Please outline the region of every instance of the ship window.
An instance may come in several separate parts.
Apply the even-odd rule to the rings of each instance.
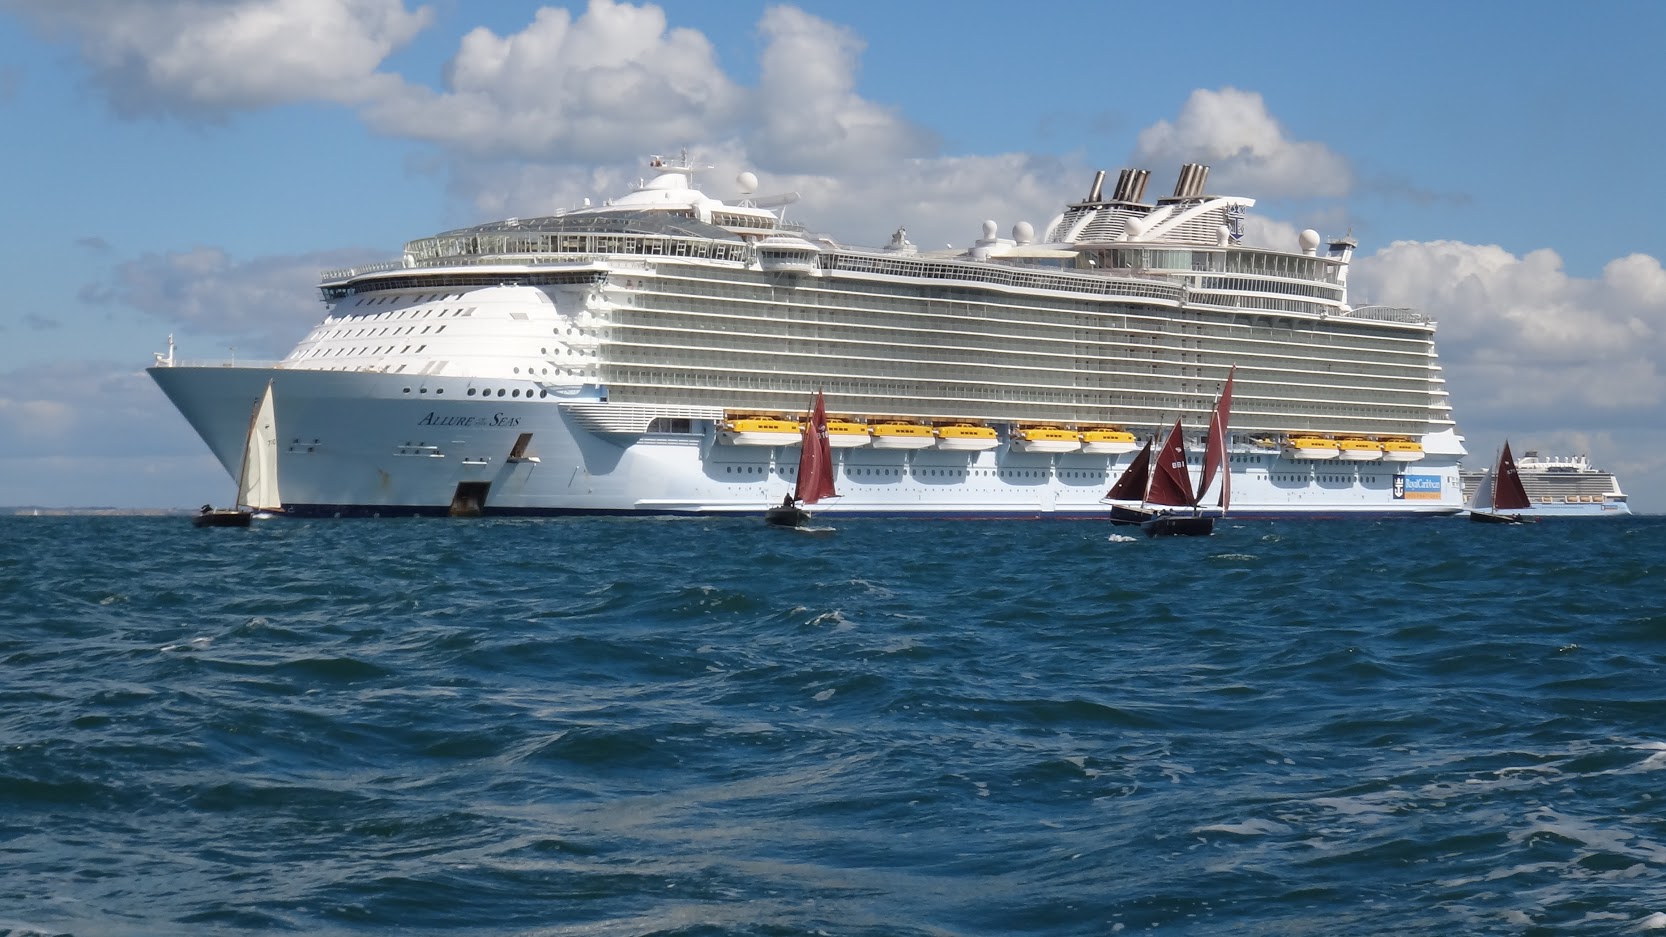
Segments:
[[[497,390],[496,394],[499,398],[505,396],[505,390],[501,388]]]
[[[467,396],[474,396],[477,390],[471,387],[467,391]]]
[[[511,391],[511,396],[517,398],[521,395],[519,389],[514,389],[516,390]]]

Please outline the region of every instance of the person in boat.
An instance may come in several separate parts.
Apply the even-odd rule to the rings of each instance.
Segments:
[[[201,506],[200,513],[206,515],[212,513],[212,509],[211,504],[206,503]]]
[[[781,507],[786,508],[792,508],[797,500],[792,493],[788,493],[784,498]]]

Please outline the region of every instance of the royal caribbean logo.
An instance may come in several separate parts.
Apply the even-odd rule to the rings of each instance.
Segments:
[[[1442,486],[1440,476],[1401,474],[1394,477],[1393,486],[1393,498],[1397,500],[1437,500],[1441,498]]]

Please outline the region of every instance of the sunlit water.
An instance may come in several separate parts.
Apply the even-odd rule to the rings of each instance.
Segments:
[[[1463,522],[1227,524],[1212,538],[1145,541],[1097,523],[843,522],[820,536],[764,528],[760,521],[263,521],[250,530],[194,530],[186,519],[0,518],[0,935],[349,934],[747,935],[1280,934],[1666,932],[1666,519],[1565,521],[1502,529]]]

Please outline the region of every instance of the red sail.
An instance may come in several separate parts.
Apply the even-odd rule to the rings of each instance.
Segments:
[[[1181,422],[1177,419],[1155,461],[1146,501],[1152,504],[1177,507],[1194,505],[1195,501],[1185,455]]]
[[[1152,453],[1152,443],[1148,440],[1144,447],[1114,484],[1105,497],[1111,500],[1144,500],[1150,473],[1150,464]]]
[[[1531,501],[1526,492],[1521,480],[1508,443],[1505,441],[1497,470],[1493,495],[1493,509],[1499,511],[1513,511],[1531,508]]]
[[[1218,503],[1225,511],[1230,505],[1230,470],[1227,464],[1226,439],[1229,420],[1233,382],[1235,375],[1235,364],[1229,371],[1228,377],[1211,417],[1201,478],[1197,493],[1199,501],[1203,498],[1217,472],[1222,476]]]
[[[833,474],[833,465],[823,395],[819,390],[812,399],[811,411],[802,431],[799,463],[795,489],[795,498],[805,504],[815,504],[821,499],[836,496]]]

